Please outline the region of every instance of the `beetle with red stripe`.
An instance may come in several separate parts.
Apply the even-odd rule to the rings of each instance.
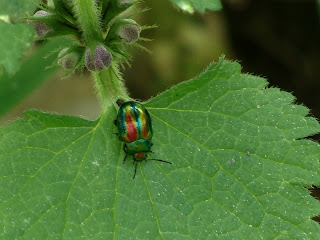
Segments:
[[[138,162],[153,160],[171,164],[173,163],[166,161],[158,159],[147,159],[147,153],[152,153],[151,149],[152,145],[151,141],[153,134],[151,119],[149,113],[145,107],[141,104],[137,102],[131,101],[125,102],[119,99],[117,102],[118,106],[120,107],[118,111],[116,120],[114,122],[118,129],[119,139],[124,142],[123,150],[126,154],[124,158],[123,162],[125,162],[128,155],[132,155],[135,166],[134,174],[133,179],[136,175],[137,167]]]

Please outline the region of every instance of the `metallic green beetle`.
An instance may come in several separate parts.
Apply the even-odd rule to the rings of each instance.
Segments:
[[[152,127],[151,118],[146,108],[142,104],[133,101],[125,102],[118,100],[117,103],[119,107],[116,120],[114,122],[118,129],[119,139],[124,142],[123,148],[126,154],[124,158],[123,162],[125,162],[128,155],[132,155],[135,165],[135,169],[133,178],[135,178],[137,169],[137,163],[144,160],[147,161],[152,160],[173,164],[170,162],[158,159],[147,159],[147,153],[152,152],[151,149],[152,145],[151,141],[153,134]]]

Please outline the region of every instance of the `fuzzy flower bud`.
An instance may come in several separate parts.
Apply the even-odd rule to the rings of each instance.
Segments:
[[[76,52],[72,52],[65,54],[68,50],[70,48],[65,48],[61,50],[58,55],[58,64],[64,68],[65,70],[69,70],[75,68],[77,63],[78,63],[79,57],[79,56]]]
[[[129,24],[124,24],[118,27],[117,34],[125,43],[130,44],[138,40],[140,35],[141,29],[140,27],[135,24],[137,24],[134,20],[130,19],[125,19]],[[133,24],[130,24],[131,22]]]
[[[100,71],[109,67],[113,59],[112,55],[104,46],[100,45],[99,45],[95,47],[93,55],[90,48],[87,49],[85,53],[85,65],[89,70],[94,71]]]
[[[129,5],[130,4],[131,4],[137,0],[118,0],[118,3],[119,7],[125,7]]]
[[[33,20],[30,20],[29,23],[34,25],[37,36],[41,37],[46,35],[50,32],[52,31],[51,27],[44,23]],[[32,16],[36,17],[39,17],[50,16],[51,14],[45,11],[41,10],[39,11],[38,11]]]

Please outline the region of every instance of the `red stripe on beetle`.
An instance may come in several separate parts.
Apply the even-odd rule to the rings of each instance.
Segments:
[[[126,137],[125,141],[127,142],[131,142],[137,140],[138,134],[136,122],[135,118],[132,116],[131,111],[126,111],[125,113],[126,131]]]

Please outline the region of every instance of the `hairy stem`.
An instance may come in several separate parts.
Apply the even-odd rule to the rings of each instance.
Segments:
[[[95,1],[81,0],[74,0],[72,1],[73,5],[73,8],[75,12],[77,17],[78,23],[82,31],[83,36],[85,40],[89,45],[94,42],[102,42],[103,40],[102,33],[100,25],[100,21]]]
[[[94,76],[95,84],[101,104],[102,110],[102,114],[106,113],[111,106],[116,106],[116,102],[119,98],[125,101],[131,100],[127,93],[126,89],[123,83],[120,75],[118,69],[117,65],[113,63],[108,69],[98,72],[92,72],[93,76]]]

